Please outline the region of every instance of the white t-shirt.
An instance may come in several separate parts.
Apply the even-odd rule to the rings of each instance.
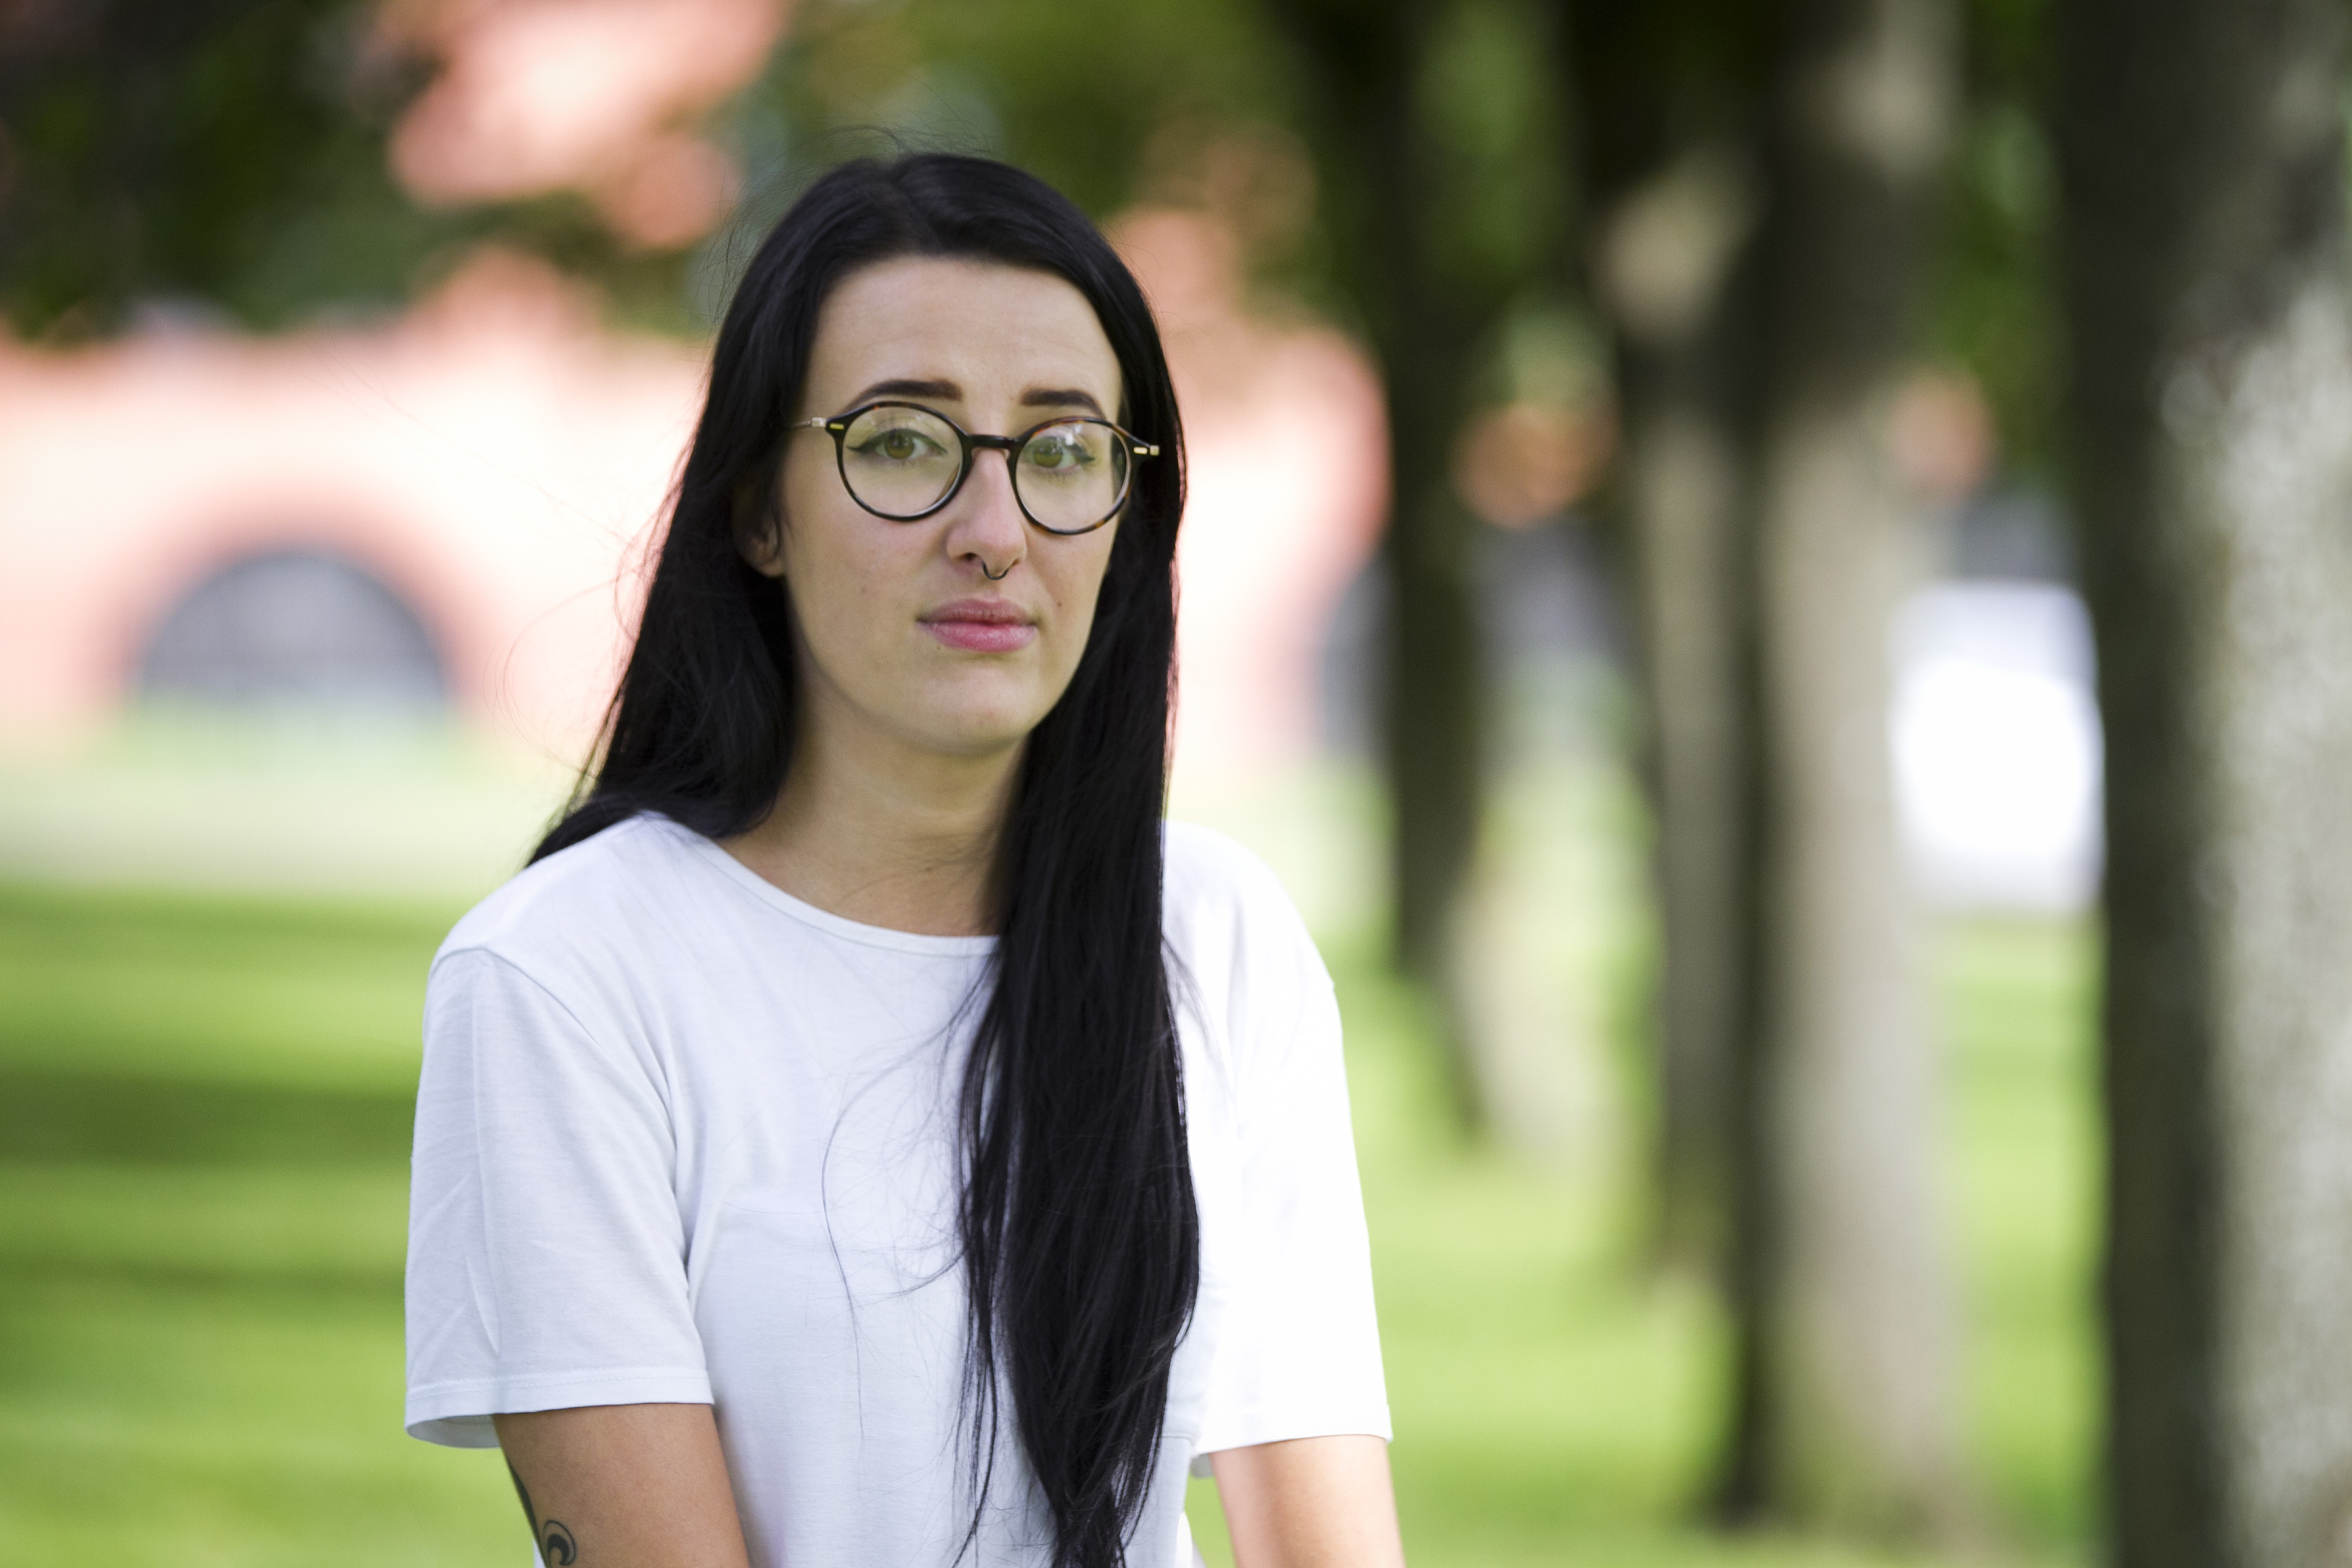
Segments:
[[[963,1391],[966,1297],[953,1231],[955,1092],[992,939],[923,936],[864,926],[792,899],[695,832],[641,816],[532,866],[466,916],[439,952],[428,984],[407,1266],[408,1431],[431,1442],[494,1447],[490,1414],[653,1401],[713,1404],[753,1563],[763,1568],[874,1563],[948,1568],[973,1519]],[[1247,850],[1203,828],[1170,826],[1165,909],[1202,1239],[1202,1283],[1194,1320],[1171,1369],[1161,1463],[1129,1552],[1134,1568],[1170,1568],[1192,1560],[1181,1509],[1187,1464],[1220,1448],[1318,1435],[1390,1433],[1335,1003],[1319,955],[1277,881]],[[974,1563],[1045,1563],[1051,1527],[1007,1419]]]

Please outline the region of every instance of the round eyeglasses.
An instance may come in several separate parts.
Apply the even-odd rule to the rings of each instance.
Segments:
[[[1051,533],[1067,535],[1087,532],[1109,521],[1128,500],[1136,459],[1159,456],[1160,447],[1145,443],[1109,421],[1088,417],[1053,419],[1014,437],[971,435],[940,414],[921,405],[883,400],[830,417],[814,417],[791,427],[822,429],[833,435],[840,475],[851,497],[864,510],[892,521],[913,521],[934,514],[953,500],[971,470],[977,450],[1004,452],[1016,500],[1028,521]]]

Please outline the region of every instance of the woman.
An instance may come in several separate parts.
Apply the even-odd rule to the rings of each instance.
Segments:
[[[1192,1560],[1181,1507],[1187,1465],[1206,1457],[1244,1568],[1401,1563],[1385,1460],[1388,1425],[1330,983],[1280,888],[1245,851],[1202,831],[1162,825],[1181,458],[1175,399],[1148,309],[1130,274],[1075,207],[1034,178],[986,160],[925,156],[836,169],[796,203],[759,249],[719,332],[709,388],[593,783],[519,877],[460,922],[433,967],[418,1118],[408,1285],[409,1430],[429,1441],[503,1447],[546,1562],[635,1565],[1181,1565]]]

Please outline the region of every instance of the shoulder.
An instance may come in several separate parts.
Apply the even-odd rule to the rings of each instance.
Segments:
[[[434,959],[436,974],[470,958],[491,958],[559,992],[567,976],[593,974],[644,951],[675,924],[664,916],[664,908],[688,898],[695,853],[691,832],[658,816],[640,816],[623,822],[524,868],[459,920]]]
[[[1271,1015],[1287,1016],[1301,1002],[1328,992],[1329,981],[1319,953],[1286,889],[1258,855],[1223,834],[1197,826],[1172,822],[1167,825],[1165,925],[1173,978],[1204,1017],[1221,1017],[1233,1035],[1245,1035]]]
[[[1255,933],[1262,937],[1305,938],[1305,927],[1286,888],[1256,853],[1224,834],[1193,824],[1171,821],[1165,824],[1165,910],[1170,939],[1181,946],[1219,931]]]

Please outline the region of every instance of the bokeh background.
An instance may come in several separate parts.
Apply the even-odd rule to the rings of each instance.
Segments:
[[[0,1554],[10,1564],[513,1563],[524,1545],[497,1458],[416,1445],[398,1429],[404,1169],[425,965],[455,916],[512,871],[590,755],[727,295],[752,243],[813,174],[846,156],[933,147],[1010,157],[1060,184],[1101,222],[1142,279],[1167,335],[1191,447],[1173,813],[1234,832],[1270,860],[1309,916],[1340,987],[1398,1436],[1393,1463],[1416,1564],[2343,1562],[2343,1521],[2238,1556],[2271,1468],[2344,1491],[2327,1379],[2284,1396],[2304,1436],[2260,1449],[2228,1281],[2268,1264],[2211,1242],[2237,1183],[2210,1108],[2266,1040],[2340,1060],[2328,999],[2266,1036],[2231,1009],[2233,903],[2164,951],[2194,991],[2177,1034],[2107,1031],[2109,1066],[2190,1039],[2189,1089],[2153,1109],[2100,1098],[2103,823],[2139,783],[2220,778],[2221,720],[2266,689],[2314,692],[2305,731],[2341,729],[2333,644],[2295,639],[2296,601],[2213,612],[2238,559],[2326,586],[2336,557],[2257,547],[2281,492],[2342,500],[2340,379],[2233,404],[2233,353],[2281,340],[2271,299],[2341,290],[2341,120],[2278,107],[2339,100],[2340,28],[2315,5],[2172,0],[2110,60],[2116,6],[2066,0],[4,0],[0,43]],[[2133,1288],[2184,1310],[2181,1493],[2222,1500],[2174,1517],[2115,1479]],[[2110,1131],[2137,1115],[2184,1242],[2100,1309]],[[2255,747],[2247,784],[2178,793],[2116,850],[2234,873],[2233,810],[2293,769]],[[2200,199],[2317,150],[2320,221],[2193,244]],[[2116,385],[2209,349],[2205,403],[2067,401],[2067,357],[2137,345]],[[2186,299],[2204,276],[2295,277],[2178,348],[2187,313],[2082,331],[2101,300]],[[2326,769],[2264,843],[2320,868]],[[2254,451],[2274,488],[2231,489],[2173,451]],[[2320,1161],[2347,1126],[2326,1096],[2282,1138]],[[2102,769],[2120,701],[2137,703],[2130,778]],[[2116,146],[2133,113],[2178,121],[2175,141]],[[1191,1500],[1211,1559],[1226,1561],[1212,1487]],[[2155,650],[2133,688],[2093,649]],[[2085,467],[2158,478],[2116,503]],[[2308,959],[2348,928],[2321,909]]]

